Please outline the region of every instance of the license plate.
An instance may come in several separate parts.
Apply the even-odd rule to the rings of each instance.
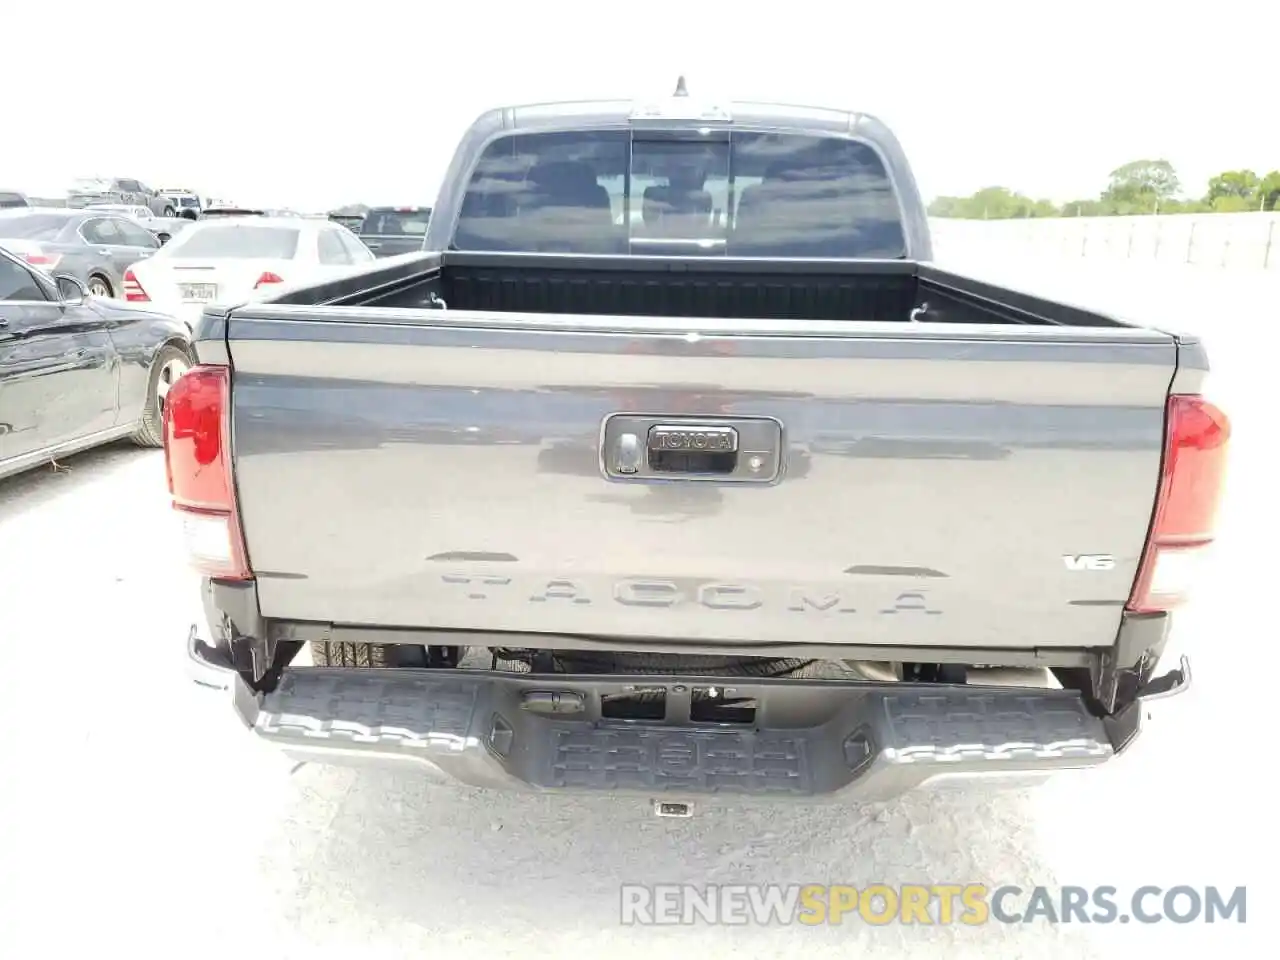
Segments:
[[[217,288],[215,284],[202,283],[180,284],[181,295],[184,300],[209,301],[215,299]]]

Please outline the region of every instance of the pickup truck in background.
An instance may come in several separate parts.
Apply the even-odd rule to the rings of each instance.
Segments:
[[[357,229],[358,236],[377,257],[388,257],[422,250],[431,214],[431,207],[373,207],[366,214]]]
[[[208,619],[189,633],[188,656],[201,682],[233,691],[234,712],[258,735],[300,760],[410,764],[478,786],[645,795],[662,815],[686,815],[696,799],[731,793],[777,800],[884,799],[938,778],[1051,772],[1100,764],[1127,748],[1139,732],[1144,701],[1185,688],[1188,662],[1158,674],[1171,620],[1211,542],[1230,425],[1200,393],[1208,363],[1198,341],[984,282],[934,266],[925,210],[899,142],[868,114],[756,104],[702,105],[685,95],[652,104],[609,102],[505,108],[481,116],[458,145],[427,228],[425,250],[243,305],[207,308],[195,332],[199,364],[171,390],[165,411],[169,491],[184,520]]]

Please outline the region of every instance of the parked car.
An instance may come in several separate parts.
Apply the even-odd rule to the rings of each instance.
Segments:
[[[184,188],[172,188],[160,187],[157,192],[174,206],[178,217],[191,220],[199,219],[203,206],[200,196],[197,192]]]
[[[298,758],[335,763],[417,764],[473,785],[659,799],[658,813],[687,815],[689,800],[741,794],[776,800],[887,798],[940,777],[1041,775],[1102,764],[1132,745],[1152,699],[1186,689],[1187,662],[1159,673],[1172,613],[1185,600],[1212,534],[1230,428],[1226,416],[1200,394],[1208,360],[1200,341],[986,282],[934,265],[927,211],[897,138],[869,114],[749,103],[708,106],[682,96],[669,103],[541,105],[487,112],[464,135],[435,204],[421,256],[398,258],[205,313],[195,333],[201,361],[171,393],[166,451],[171,498],[192,528],[190,559],[203,574],[206,620],[186,638],[193,666],[255,735]],[[531,449],[552,436],[581,446],[549,476]]]
[[[157,217],[146,207],[125,205],[95,204],[82,209],[112,212],[133,218],[158,239],[162,245],[166,243],[175,235],[194,221],[184,217]]]
[[[381,258],[421,250],[431,215],[431,207],[375,207],[370,209],[362,222],[358,234],[363,242]]]
[[[0,190],[0,209],[19,207],[26,207],[31,205],[25,195],[19,192]]]
[[[215,301],[234,302],[248,299],[272,285],[316,281],[334,276],[354,265],[371,262],[375,257],[350,231],[328,221],[293,218],[245,217],[197,221],[152,256],[133,265],[124,275],[126,300],[137,302],[152,302],[194,324],[205,304]]]
[[[124,272],[132,264],[152,254],[162,246],[158,238],[132,218],[109,211],[80,210],[61,208],[20,208],[0,211],[0,245],[46,274],[67,274],[82,283],[94,297],[115,297],[123,292]]]
[[[97,203],[136,205],[146,206],[157,216],[175,217],[177,209],[172,202],[137,180],[122,178],[82,178],[74,181],[68,191],[67,206],[74,208],[81,208]]]
[[[0,248],[0,477],[8,476],[97,445],[128,437],[142,446],[160,446],[162,415],[170,387],[194,362],[186,326],[162,313],[92,297],[77,278],[63,274],[51,277]]]

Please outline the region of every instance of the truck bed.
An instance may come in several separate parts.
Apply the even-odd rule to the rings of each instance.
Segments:
[[[1026,648],[1103,646],[1112,642],[1141,557],[1160,473],[1165,401],[1178,365],[1179,344],[1172,336],[1026,297],[917,264],[669,262],[662,268],[523,257],[449,254],[408,258],[347,279],[204,317],[200,341],[225,341],[234,371],[232,422],[240,510],[263,617],[361,628],[640,638],[668,644],[697,643]],[[658,446],[733,433],[732,457]],[[618,456],[627,436],[640,437],[639,470],[628,473]],[[1083,571],[1064,557],[1113,555],[1114,566]],[[927,302],[927,322],[908,319]]]
[[[1117,328],[1127,324],[1108,316],[1002,288],[933,266],[907,261],[768,261],[718,258],[590,257],[526,254],[447,252],[400,259],[396,265],[280,295],[273,303],[421,308],[430,307],[487,312],[624,316],[883,322],[992,323]]]

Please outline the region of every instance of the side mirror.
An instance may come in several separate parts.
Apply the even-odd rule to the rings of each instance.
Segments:
[[[88,291],[84,284],[73,276],[62,274],[53,277],[63,304],[69,306],[76,306],[82,304],[89,296]]]

